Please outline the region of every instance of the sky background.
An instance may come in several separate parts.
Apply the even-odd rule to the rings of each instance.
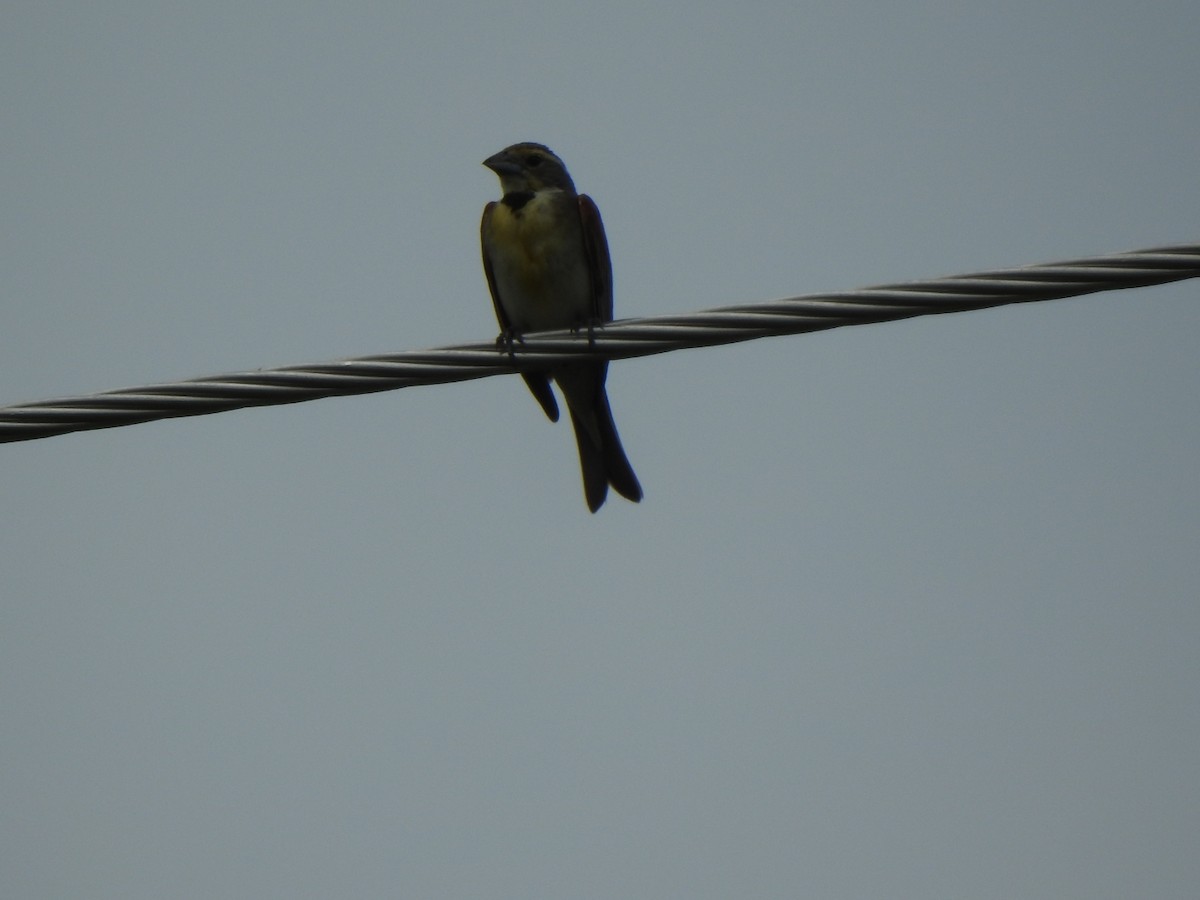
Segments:
[[[0,895],[9,898],[612,897],[1193,898],[1200,879],[1200,352],[1200,281],[685,352],[613,364],[608,392],[646,500],[586,512],[569,425],[552,426],[514,376],[143,425],[0,446]],[[1200,5],[1188,2],[612,3],[13,2],[0,11],[0,404],[494,337],[496,328],[479,261],[478,216],[499,185],[480,160],[518,139],[549,144],[603,211],[614,261],[618,317],[653,315],[1200,240]]]

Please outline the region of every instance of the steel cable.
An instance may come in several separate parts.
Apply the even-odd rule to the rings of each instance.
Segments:
[[[248,407],[293,403],[320,398],[368,393],[426,384],[446,383],[548,367],[589,358],[619,359],[832,328],[1076,296],[1089,293],[1162,284],[1200,276],[1200,245],[1183,245],[842,292],[813,295],[687,314],[613,321],[589,334],[560,331],[527,335],[509,354],[493,341],[214,376],[0,408],[0,443],[29,440],[77,431],[114,427],[172,417],[201,415]]]

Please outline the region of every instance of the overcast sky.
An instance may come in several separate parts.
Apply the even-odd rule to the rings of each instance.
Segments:
[[[0,894],[6,898],[638,897],[1193,898],[1200,880],[1200,352],[1200,281],[685,352],[613,364],[608,392],[646,499],[586,512],[570,426],[550,424],[515,377],[155,423],[0,446]],[[241,370],[493,338],[497,330],[479,262],[478,216],[499,185],[480,161],[518,139],[548,143],[602,210],[614,259],[617,315],[637,317],[1200,240],[1200,5],[1188,2],[603,3],[14,2],[0,14],[0,405]]]

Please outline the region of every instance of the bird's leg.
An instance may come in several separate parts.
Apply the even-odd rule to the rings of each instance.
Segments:
[[[516,343],[524,343],[522,336],[510,327],[505,327],[501,331],[496,340],[496,346],[511,357],[515,356],[514,348]]]
[[[595,345],[595,331],[597,327],[603,327],[605,321],[595,316],[591,316],[583,323],[579,323],[572,325],[570,330],[574,334],[578,334],[581,329],[585,324],[587,333],[589,349],[594,349]]]

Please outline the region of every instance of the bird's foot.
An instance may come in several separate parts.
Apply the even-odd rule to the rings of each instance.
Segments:
[[[597,327],[603,328],[604,321],[597,317],[591,317],[587,320],[585,325],[579,324],[572,326],[571,330],[573,334],[578,334],[582,327],[586,327],[589,349],[593,349],[595,345],[595,332]]]
[[[506,328],[500,332],[496,340],[496,346],[511,357],[515,355],[514,348],[517,343],[524,343],[522,336],[514,331],[510,328]]]

